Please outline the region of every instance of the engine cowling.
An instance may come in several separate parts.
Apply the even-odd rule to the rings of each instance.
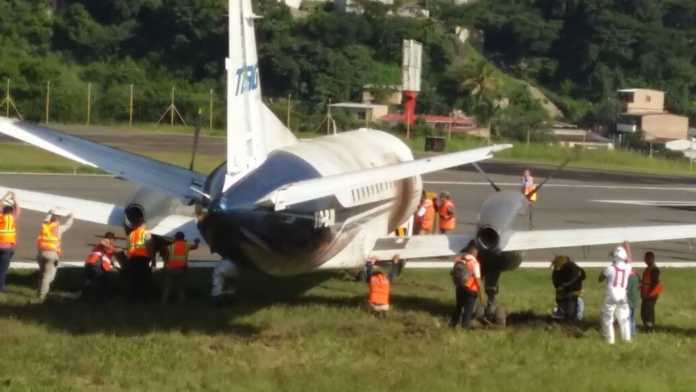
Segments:
[[[166,217],[173,214],[189,214],[191,208],[185,205],[179,200],[163,193],[147,187],[141,186],[136,191],[130,201],[126,204],[124,218],[124,228],[127,234],[133,229],[133,224],[143,218],[149,227],[155,226]]]
[[[504,248],[508,241],[516,220],[528,207],[529,203],[519,192],[497,192],[489,197],[483,204],[480,210],[476,239],[477,244],[480,249],[487,252],[500,253]]]

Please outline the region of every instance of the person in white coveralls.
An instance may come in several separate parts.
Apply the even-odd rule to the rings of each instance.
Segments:
[[[627,251],[623,246],[619,246],[613,251],[612,256],[613,260],[612,264],[605,269],[599,277],[599,281],[606,283],[605,295],[600,317],[603,336],[609,344],[615,344],[614,320],[617,320],[622,340],[627,341],[631,341],[630,321],[629,317],[630,311],[627,296],[627,292],[628,280],[631,273],[631,265],[627,262],[629,256]]]

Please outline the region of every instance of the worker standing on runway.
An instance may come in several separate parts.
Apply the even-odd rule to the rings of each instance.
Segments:
[[[604,337],[609,344],[614,344],[615,340],[614,325],[614,319],[618,321],[621,338],[625,341],[631,341],[631,336],[629,318],[629,309],[627,295],[628,278],[631,272],[631,266],[627,263],[628,259],[628,251],[622,246],[618,246],[612,254],[613,262],[600,275],[599,282],[606,282],[605,296],[601,313],[601,324]]]
[[[523,173],[521,188],[522,194],[528,199],[529,203],[529,229],[533,228],[533,209],[537,200],[537,195],[535,182],[530,170],[526,169]]]
[[[456,227],[456,209],[454,204],[451,199],[451,196],[449,192],[441,192],[438,204],[439,228],[441,234],[446,234],[452,232]]]
[[[65,222],[61,223],[59,217],[55,211],[51,210],[45,218],[37,238],[37,261],[39,265],[40,279],[38,294],[40,301],[44,301],[50,290],[50,286],[54,280],[56,275],[60,257],[62,253],[61,246],[62,235],[72,227],[74,221],[73,214],[69,213]]]
[[[395,278],[400,272],[403,267],[404,263],[397,254],[392,260],[390,271],[387,275],[376,265],[377,259],[372,257],[366,262],[365,269],[365,280],[369,286],[367,304],[370,310],[382,318],[386,317],[387,313],[390,309],[390,298],[391,284]]]
[[[627,290],[627,296],[629,307],[629,319],[631,335],[633,337],[635,337],[637,332],[636,327],[636,312],[640,298],[640,279],[636,271],[632,269],[631,273],[629,276]]]
[[[477,260],[478,254],[478,250],[474,242],[471,240],[463,251],[463,255],[457,257],[451,273],[456,295],[456,303],[455,308],[451,317],[450,326],[454,328],[460,325],[463,328],[469,328],[474,315],[477,298],[483,305],[483,286],[481,282],[481,274],[479,261]]]
[[[556,292],[556,301],[557,307],[553,314],[554,318],[570,321],[578,321],[582,319],[584,304],[581,297],[583,282],[586,277],[585,271],[567,256],[556,256],[552,262],[553,271],[552,274],[552,279]]]
[[[434,203],[428,196],[425,190],[422,193],[420,204],[416,213],[414,221],[416,226],[415,232],[422,235],[432,234],[436,213]]]
[[[0,293],[5,291],[6,276],[17,242],[17,234],[16,223],[20,213],[19,205],[13,192],[8,192],[2,199],[2,213],[0,216]]]
[[[129,298],[131,301],[138,300],[147,301],[150,295],[152,275],[152,268],[150,264],[153,260],[154,253],[151,235],[144,222],[144,218],[140,218],[129,235],[128,261],[125,266],[125,274],[128,282]]]
[[[655,254],[650,251],[645,253],[644,258],[647,267],[643,272],[640,284],[640,289],[642,301],[641,304],[641,317],[644,328],[650,332],[654,331],[655,325],[655,306],[659,296],[663,290],[663,286],[660,277],[660,271],[655,262]]]
[[[172,290],[177,292],[179,302],[185,301],[186,297],[186,275],[188,267],[189,253],[192,250],[198,249],[200,242],[198,238],[192,243],[187,242],[184,232],[176,232],[174,241],[166,250],[164,256],[165,261],[164,276],[164,281],[161,301],[164,305],[168,302],[169,296]]]

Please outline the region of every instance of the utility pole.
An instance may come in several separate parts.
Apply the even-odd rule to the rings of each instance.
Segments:
[[[45,123],[48,124],[50,119],[50,102],[51,82],[47,80],[46,89],[45,112]]]
[[[176,87],[172,86],[171,93],[171,107],[174,107],[175,105],[175,88]],[[170,116],[170,125],[173,126],[174,124],[174,111],[171,111]]]
[[[6,117],[9,118],[10,108],[11,97],[10,90],[10,80],[11,79],[7,78],[6,85],[6,96],[5,100],[6,108]]]
[[[92,88],[92,84],[90,81],[87,86],[87,108],[86,121],[86,125],[90,125],[91,121],[91,104]]]
[[[130,84],[129,106],[129,127],[132,127],[133,123],[133,118],[134,98],[134,84]]]
[[[292,96],[291,92],[288,96],[287,105],[287,109],[286,124],[287,128],[291,130],[291,124],[290,126],[291,116],[291,102]]]
[[[209,130],[213,129],[213,112],[214,106],[213,108],[214,102],[214,90],[210,88],[209,93]]]

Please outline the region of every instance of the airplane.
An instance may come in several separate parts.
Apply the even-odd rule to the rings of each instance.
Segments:
[[[124,206],[30,191],[0,187],[0,192],[14,191],[25,209],[45,212],[52,208],[73,211],[76,219],[106,225],[123,226],[127,234],[134,223],[143,217],[155,238],[167,238],[182,230],[188,238],[203,238],[212,252],[240,267],[257,269],[273,275],[295,275],[322,269],[344,269],[361,267],[369,255],[389,261],[396,253],[406,260],[455,256],[472,239],[480,247],[488,301],[486,308],[490,314],[496,309],[495,301],[500,272],[518,268],[524,250],[692,238],[696,237],[696,225],[685,225],[552,230],[516,230],[518,219],[529,206],[528,199],[518,192],[496,190],[482,205],[475,232],[465,235],[438,235],[395,237],[390,234],[410,219],[417,207],[423,188],[421,175],[480,161],[511,146],[505,143],[415,160],[407,145],[389,133],[366,128],[298,141],[262,101],[254,22],[259,16],[253,13],[251,0],[229,0],[229,56],[226,60],[227,80],[227,160],[207,175],[168,164],[36,125],[0,117],[0,133],[7,135],[87,166],[96,167],[115,176],[139,184],[137,191]],[[194,206],[195,218],[185,212]]]

